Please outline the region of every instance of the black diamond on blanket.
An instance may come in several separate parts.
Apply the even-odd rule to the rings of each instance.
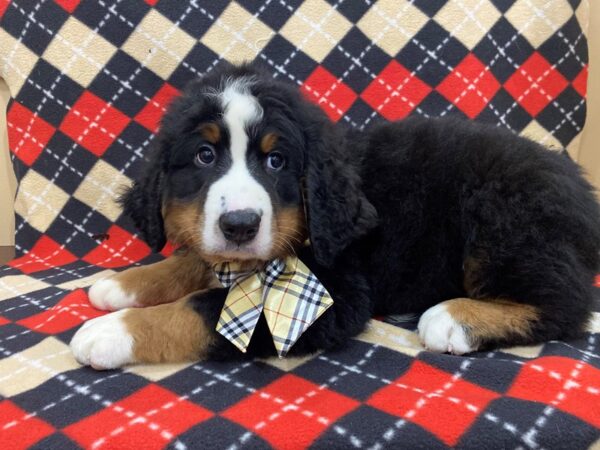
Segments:
[[[188,81],[211,71],[223,61],[257,59],[276,77],[293,82],[333,120],[360,130],[382,120],[399,120],[411,114],[430,116],[456,115],[501,126],[577,157],[579,136],[584,123],[587,68],[586,30],[589,2],[577,0],[380,0],[372,1],[326,0],[196,1],[158,0],[0,0],[0,76],[7,82],[12,98],[7,111],[9,144],[19,187],[15,204],[17,258],[0,270],[0,448],[140,448],[210,448],[214,447],[433,448],[458,447],[587,448],[600,440],[600,385],[599,316],[581,341],[550,343],[460,357],[425,353],[414,333],[415,320],[372,321],[367,331],[340,351],[305,358],[234,363],[204,363],[132,367],[122,371],[98,372],[78,366],[66,345],[82,321],[104,314],[90,306],[85,288],[96,279],[131,265],[156,261],[171,252],[153,255],[114,201],[119,191],[140,168],[166,106]]]

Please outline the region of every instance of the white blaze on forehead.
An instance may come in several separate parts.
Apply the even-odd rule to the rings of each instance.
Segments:
[[[271,233],[272,207],[270,197],[262,185],[252,176],[247,165],[247,153],[249,140],[248,129],[262,119],[263,111],[257,100],[250,92],[251,79],[241,78],[227,83],[220,96],[224,122],[229,132],[231,165],[228,171],[209,188],[204,207],[203,245],[205,250],[212,253],[222,252],[229,247],[218,225],[218,221],[222,213],[243,209],[252,209],[261,215],[261,224],[257,235],[252,242],[245,245],[244,249],[258,257],[266,256],[272,246]]]
[[[224,113],[223,119],[230,133],[230,149],[234,163],[245,160],[245,156],[248,142],[247,127],[259,121],[262,117],[262,109],[256,98],[249,93],[248,81],[241,79],[228,84],[221,95],[221,102]]]
[[[229,132],[230,140],[230,152],[232,163],[231,168],[223,178],[222,182],[227,185],[226,190],[225,203],[228,211],[250,208],[259,211],[263,209],[262,201],[270,198],[262,186],[252,177],[247,166],[247,152],[249,140],[248,128],[262,119],[263,111],[256,98],[248,91],[252,81],[246,78],[241,78],[232,81],[227,84],[221,95],[221,102],[224,113],[223,119]]]

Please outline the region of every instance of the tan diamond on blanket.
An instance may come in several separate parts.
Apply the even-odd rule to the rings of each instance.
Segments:
[[[81,85],[87,87],[110,59],[116,51],[116,47],[79,21],[71,16],[63,25],[42,56],[47,61]]]
[[[4,57],[0,58],[0,77],[4,78],[11,91],[11,96],[16,97],[18,93],[39,58],[24,45],[0,28],[0,55],[7,55]]]
[[[518,346],[500,350],[503,351],[502,352],[525,358],[535,358],[539,356],[543,348],[542,344],[538,345],[526,346]]]
[[[274,32],[258,18],[253,17],[250,13],[235,2],[231,2],[201,39],[201,42],[217,54],[229,61],[237,63],[253,59],[268,43]]]
[[[0,394],[8,397],[13,396],[34,388],[61,373],[80,367],[73,357],[69,347],[65,344],[53,337],[48,337],[39,343],[21,352],[12,355],[0,361]]]
[[[302,3],[302,5],[286,23],[279,33],[316,61],[321,62],[346,34],[351,27],[351,23],[331,5],[322,0],[309,0]]]
[[[116,272],[112,270],[104,270],[84,278],[80,278],[57,285],[58,288],[70,290],[74,290],[91,286],[94,282],[103,278],[107,278]]]
[[[557,151],[562,150],[562,146],[560,142],[547,130],[535,120],[532,120],[519,134],[532,140],[542,144],[553,150]]]
[[[155,10],[150,10],[121,48],[138,61],[164,79],[169,77],[189,52],[195,43],[194,39],[184,31]]]
[[[50,285],[40,280],[24,275],[12,275],[10,276],[4,276],[0,277],[0,301],[28,294],[28,293],[44,289],[50,286]]]
[[[134,365],[126,369],[126,371],[137,375],[154,382],[159,381],[180,371],[195,363],[192,362],[187,362],[185,363],[155,364]]]
[[[68,194],[54,184],[49,180],[33,170],[29,170],[28,174],[21,181],[18,195],[15,202],[15,210],[18,214],[27,219],[29,224],[41,232],[45,232],[58,215],[69,198]]]
[[[582,24],[584,34],[587,34],[589,25],[590,17],[590,1],[581,1],[575,11],[575,15],[577,20],[579,24]]]
[[[579,133],[578,135],[574,137],[572,141],[568,144],[566,148],[567,152],[571,157],[573,160],[578,161],[579,159],[579,153],[582,136],[582,133]]]
[[[376,320],[370,320],[365,331],[355,338],[361,341],[383,346],[410,356],[414,356],[425,349],[420,342],[417,334],[399,327],[383,322]]]
[[[81,183],[75,192],[74,197],[81,201],[102,214],[111,221],[116,221],[122,210],[115,200],[123,186],[127,186],[131,184],[131,180],[111,165],[99,159],[97,162]]]
[[[291,357],[287,356],[283,358],[274,357],[261,360],[263,362],[279,369],[286,372],[292,371],[301,365],[315,358],[320,352],[318,353],[300,357]]]
[[[413,1],[401,0],[378,0],[368,11],[357,24],[361,31],[387,53],[391,56],[395,56],[401,48],[403,48],[428,21],[428,17],[420,11],[417,7],[413,6]]]
[[[447,2],[434,18],[436,22],[445,28],[448,32],[459,40],[469,49],[473,49],[478,42],[486,35],[501,15],[492,3],[486,0],[464,0],[456,2]]]
[[[573,11],[567,0],[530,0],[515,2],[511,8],[504,15],[511,23],[533,46],[537,48],[559,29],[571,18]]]

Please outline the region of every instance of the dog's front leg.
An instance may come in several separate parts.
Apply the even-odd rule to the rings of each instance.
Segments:
[[[206,317],[193,308],[195,303],[201,299],[213,300],[216,296],[217,308],[222,305],[227,293],[226,289],[214,289],[203,293],[195,293],[172,303],[143,308],[130,308],[108,314],[88,321],[78,330],[71,341],[70,346],[77,361],[84,365],[89,365],[97,369],[112,369],[135,363],[157,363],[190,361],[202,359],[206,357],[213,342],[217,339],[214,318]]]
[[[215,330],[229,290],[224,288],[217,288],[191,294],[177,302],[144,308],[129,308],[90,320],[77,331],[70,344],[76,359],[81,363],[99,369],[115,368],[134,363],[149,363],[178,362],[205,359],[233,359],[276,356],[273,339],[265,321],[259,320],[246,353],[242,353],[230,342]],[[371,315],[371,308],[366,292],[356,289],[349,295],[339,295],[334,303],[300,338],[290,351],[290,356],[296,356],[341,346],[363,329]],[[336,297],[337,290],[331,293]]]
[[[93,284],[89,292],[90,302],[99,309],[114,311],[126,308],[152,306],[165,303],[173,302],[195,291],[216,287],[217,281],[208,265],[194,252],[190,250],[178,250],[174,254],[162,261],[149,265],[131,268],[107,278],[102,279]]]

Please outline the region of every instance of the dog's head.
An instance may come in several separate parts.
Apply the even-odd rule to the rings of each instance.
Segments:
[[[246,65],[240,67],[227,66],[191,83],[180,97],[174,101],[162,121],[148,166],[145,171],[124,194],[121,200],[125,211],[133,220],[145,240],[156,250],[160,250],[168,237],[174,243],[194,247],[207,261],[240,260],[268,260],[290,254],[309,237],[316,259],[327,266],[348,244],[375,225],[376,213],[361,191],[357,171],[347,152],[344,134],[316,107],[304,100],[296,89],[273,79],[254,66]]]

